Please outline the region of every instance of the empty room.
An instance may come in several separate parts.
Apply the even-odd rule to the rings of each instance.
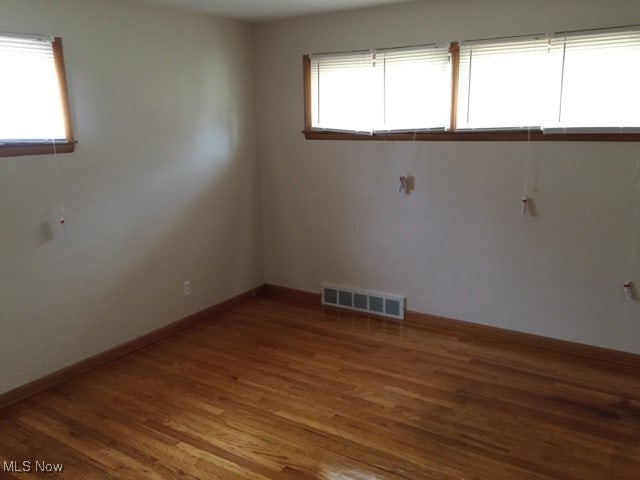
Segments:
[[[640,469],[640,1],[629,0],[0,0],[0,479],[55,478],[75,479],[478,480],[638,480]]]

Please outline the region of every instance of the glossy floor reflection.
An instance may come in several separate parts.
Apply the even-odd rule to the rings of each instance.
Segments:
[[[65,465],[61,478],[242,479],[298,479],[575,480],[637,480],[640,476],[640,368],[608,363],[482,337],[475,337],[413,321],[400,322],[258,298],[214,319],[0,411],[0,463],[40,459]],[[4,472],[2,478],[50,478],[44,474]]]

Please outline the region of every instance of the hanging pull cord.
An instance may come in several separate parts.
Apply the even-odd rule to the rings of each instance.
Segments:
[[[52,139],[53,154],[55,167],[56,170],[57,188],[58,199],[60,211],[60,215],[59,223],[62,229],[65,236],[68,236],[72,233],[69,226],[65,219],[66,214],[63,197],[62,188],[62,183],[59,164],[59,161],[55,139]]]
[[[639,234],[640,236],[640,148],[633,177],[635,182],[636,192],[634,210],[634,228],[633,230],[627,279],[630,281],[634,272],[634,266],[637,267],[638,259],[638,244],[640,241]]]

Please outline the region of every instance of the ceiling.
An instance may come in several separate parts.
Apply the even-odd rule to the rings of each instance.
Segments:
[[[398,3],[406,0],[144,0],[151,3],[188,10],[203,12],[236,19],[255,22],[325,12],[344,10],[384,4]]]

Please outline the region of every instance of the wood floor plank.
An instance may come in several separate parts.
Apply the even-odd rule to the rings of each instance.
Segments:
[[[492,338],[415,320],[399,322],[314,306],[259,298],[41,393],[0,411],[0,469],[5,462],[42,461],[65,464],[64,472],[52,478],[198,479],[354,480],[395,479],[466,480],[637,480],[640,476],[640,368]],[[51,474],[4,471],[0,479],[51,478]]]

